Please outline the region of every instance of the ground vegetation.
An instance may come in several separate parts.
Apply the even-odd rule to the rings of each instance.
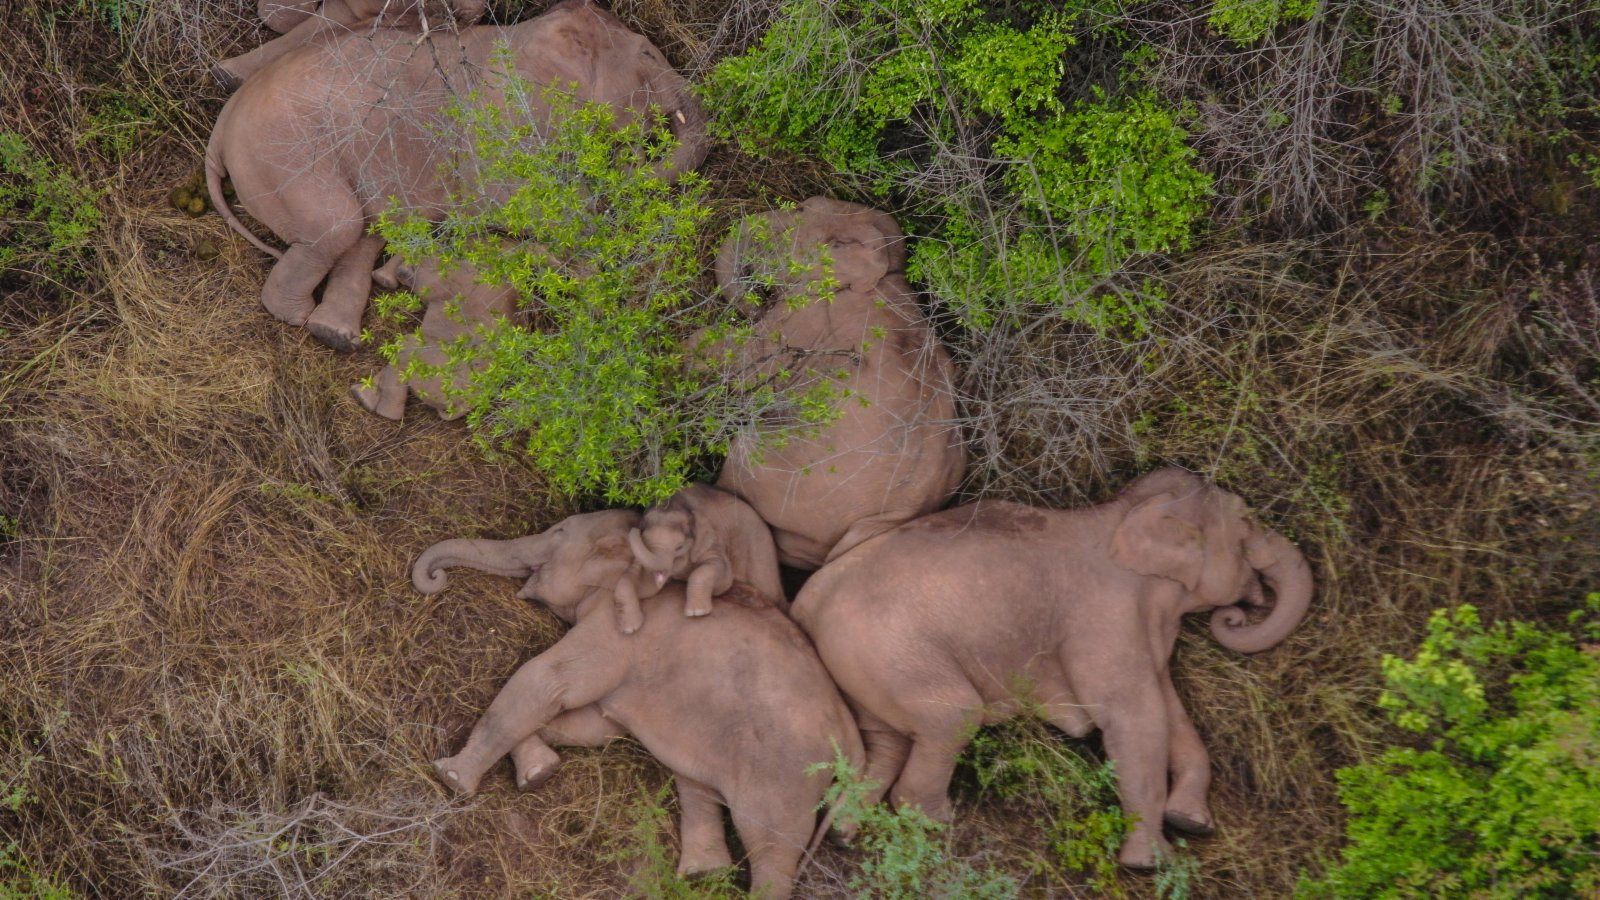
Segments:
[[[1396,803],[1424,787],[1372,791],[1373,778],[1496,785],[1490,798],[1543,796],[1518,767],[1594,758],[1593,737],[1561,712],[1592,688],[1595,637],[1584,630],[1600,529],[1600,15],[1588,4],[1550,0],[1233,0],[1198,3],[851,0],[616,0],[611,7],[702,85],[723,138],[704,168],[702,255],[738,216],[822,192],[892,210],[913,234],[914,275],[961,369],[962,416],[975,461],[963,493],[1063,507],[1102,500],[1147,468],[1180,464],[1217,481],[1303,548],[1319,580],[1313,613],[1284,646],[1255,658],[1222,651],[1195,622],[1180,635],[1174,677],[1213,758],[1218,836],[1190,841],[1158,876],[1130,875],[1104,863],[1120,832],[1097,745],[1024,724],[980,735],[955,781],[956,821],[947,831],[880,811],[882,843],[822,850],[799,885],[810,896],[844,896],[944,877],[1028,896],[1354,896],[1400,871],[1415,895],[1510,878],[1548,896],[1573,896],[1592,877],[1552,850],[1595,840],[1561,828],[1531,838],[1494,805],[1473,809],[1519,855],[1491,857],[1462,842],[1444,882],[1406,868],[1433,820]],[[41,0],[0,9],[0,520],[0,896],[612,896],[629,891],[681,897],[700,888],[672,881],[667,775],[632,743],[566,754],[565,768],[533,796],[493,779],[470,801],[451,800],[426,763],[460,740],[509,672],[558,638],[560,626],[496,578],[468,575],[437,600],[412,593],[406,571],[417,550],[443,537],[529,534],[605,494],[576,489],[535,453],[481,454],[463,427],[416,415],[401,426],[364,413],[345,391],[377,362],[377,345],[342,355],[265,316],[257,301],[267,262],[211,215],[176,209],[224,96],[207,66],[265,38],[245,0]],[[497,0],[491,14],[507,21],[543,4]],[[1371,854],[1386,821],[1416,828]],[[695,304],[712,298],[704,275],[684,284]]]

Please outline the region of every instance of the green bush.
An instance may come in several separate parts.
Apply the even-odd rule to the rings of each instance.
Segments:
[[[102,217],[96,204],[101,192],[90,190],[48,158],[35,151],[19,133],[0,130],[0,269],[38,274],[55,280],[82,276],[91,241],[100,224]]]
[[[730,346],[748,336],[749,326],[738,306],[712,301],[697,290],[704,268],[701,251],[711,214],[701,177],[688,172],[670,186],[657,169],[671,157],[675,140],[662,124],[642,117],[620,126],[610,105],[575,103],[567,94],[547,89],[543,97],[554,109],[548,129],[513,123],[499,108],[465,104],[455,114],[476,143],[480,182],[509,186],[509,201],[499,206],[460,196],[441,225],[403,214],[383,216],[378,231],[409,260],[438,256],[445,265],[470,261],[485,282],[512,285],[541,328],[494,327],[445,349],[450,361],[441,368],[410,362],[407,376],[434,376],[469,370],[470,384],[446,390],[486,448],[517,448],[529,455],[559,493],[593,493],[612,503],[648,504],[676,493],[706,454],[724,454],[737,434],[776,441],[831,420],[834,411],[827,386],[806,386],[728,369],[694,351],[716,344]],[[417,305],[402,298],[384,304],[391,314]],[[383,348],[392,360],[407,338],[402,337]]]
[[[1288,22],[1308,20],[1317,10],[1317,0],[1215,0],[1206,23],[1240,46],[1252,44],[1280,25]]]
[[[714,67],[705,89],[722,135],[757,153],[784,151],[817,156],[858,181],[864,191],[908,202],[921,239],[914,246],[910,272],[972,328],[1009,324],[1036,308],[1051,309],[1102,330],[1126,326],[1139,333],[1160,306],[1160,295],[1107,286],[1138,254],[1185,249],[1206,205],[1211,179],[1197,169],[1177,112],[1142,91],[1085,91],[1068,103],[1065,56],[1086,35],[1115,40],[1100,24],[1124,5],[1114,0],[1057,5],[1037,3],[992,6],[971,0],[862,2],[858,0],[790,0],[757,46]]]
[[[1434,611],[1427,635],[1414,659],[1385,656],[1382,667],[1388,686],[1379,702],[1397,725],[1426,739],[1425,747],[1390,747],[1377,760],[1338,771],[1340,796],[1349,813],[1344,859],[1319,880],[1302,879],[1300,894],[1306,897],[1390,897],[1435,896],[1502,898],[1595,896],[1600,886],[1600,714],[1600,594],[1590,594],[1585,608],[1569,619],[1583,641],[1521,620],[1484,626],[1473,606]]]
[[[927,898],[958,898],[976,900],[1009,900],[1018,896],[1018,886],[1013,878],[986,868],[981,871],[951,854],[945,827],[914,808],[891,809],[885,804],[867,804],[866,795],[872,788],[839,752],[831,764],[820,764],[811,771],[829,770],[834,779],[823,801],[834,810],[834,824],[854,823],[856,830],[853,844],[860,858],[858,871],[850,877],[849,886],[859,897],[877,900],[923,900]]]

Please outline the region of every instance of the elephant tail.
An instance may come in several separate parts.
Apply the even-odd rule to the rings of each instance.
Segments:
[[[268,245],[245,227],[235,214],[223,193],[221,182],[226,170],[214,135],[213,139],[206,152],[204,165],[207,185],[210,198],[213,205],[231,228],[260,250],[280,261],[283,257],[283,252]]]

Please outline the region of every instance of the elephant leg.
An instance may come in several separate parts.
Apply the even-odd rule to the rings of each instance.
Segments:
[[[512,749],[511,754],[517,786],[521,791],[530,791],[540,786],[554,774],[561,759],[551,745],[564,746],[599,747],[614,739],[628,736],[627,730],[619,724],[605,717],[595,704],[559,714],[533,736],[525,739]]]
[[[373,266],[385,243],[383,238],[372,235],[362,235],[350,249],[338,258],[331,272],[323,294],[323,301],[308,317],[307,326],[318,340],[334,349],[353,350],[359,345],[361,334],[361,320],[371,294]]]
[[[865,761],[862,777],[869,785],[865,799],[868,805],[879,803],[899,777],[905,765],[912,743],[908,737],[896,731],[872,714],[855,708],[856,716],[865,751]]]
[[[752,806],[749,802],[730,803],[731,817],[751,862],[751,894],[771,900],[786,900],[792,895],[794,878],[815,824],[815,813],[809,804],[797,804],[799,809],[785,809],[780,797]]]
[[[288,324],[297,326],[304,325],[316,307],[313,292],[332,267],[332,258],[314,244],[292,243],[269,274],[262,291],[262,304],[274,317]]]
[[[643,625],[643,614],[631,572],[619,579],[614,590],[614,609],[616,625],[619,631],[624,634],[634,634]]]
[[[899,777],[905,765],[911,746],[911,740],[871,714],[852,705],[852,710],[857,721],[864,748],[865,760],[861,776],[866,785],[863,801],[865,806],[873,806],[880,802]],[[837,817],[832,826],[836,841],[848,847],[853,841],[859,824],[854,820]]]
[[[1209,756],[1168,675],[1162,678],[1168,729],[1169,753],[1168,767],[1171,780],[1163,814],[1164,823],[1175,829],[1199,836],[1209,836],[1215,832],[1214,820],[1208,806],[1208,792],[1211,776]]]
[[[352,396],[364,409],[391,420],[398,421],[403,418],[408,389],[400,380],[398,372],[394,366],[390,365],[385,367],[376,374],[372,385],[356,384],[351,387]]]
[[[890,530],[909,520],[911,516],[897,512],[890,513],[886,512],[860,519],[853,523],[845,533],[827,553],[824,563],[830,562],[856,546],[877,535]]]
[[[537,739],[538,730],[549,725],[562,712],[595,703],[616,687],[625,674],[626,662],[610,648],[593,639],[594,629],[585,629],[582,622],[552,648],[524,664],[515,672],[473,729],[464,748],[454,756],[438,759],[433,763],[443,783],[465,796],[474,793],[483,774],[504,756],[529,739]],[[523,748],[526,754],[537,753],[537,744]]]
[[[949,823],[952,815],[947,789],[960,754],[970,741],[980,720],[976,712],[982,705],[982,700],[970,684],[962,683],[949,689],[929,696],[917,707],[918,719],[904,767],[891,792],[891,797],[896,806],[909,805],[918,806],[933,820]]]
[[[1069,737],[1082,738],[1094,731],[1094,720],[1090,711],[1075,695],[1065,674],[1066,668],[1064,663],[1060,668],[1041,673],[1032,697],[1038,704],[1046,721]]]
[[[726,840],[722,813],[723,805],[721,796],[707,785],[675,772],[680,811],[680,828],[682,851],[677,869],[678,875],[691,876],[731,866],[733,862]]]
[[[1154,671],[1136,683],[1109,683],[1084,691],[1103,733],[1106,753],[1116,768],[1119,795],[1125,814],[1134,822],[1119,854],[1119,862],[1129,868],[1147,870],[1155,867],[1159,858],[1170,858],[1172,849],[1160,832],[1166,794],[1169,732],[1164,697]]]
[[[705,616],[711,613],[713,608],[713,597],[719,582],[731,587],[731,573],[726,562],[720,558],[697,566],[690,574],[686,584],[684,610],[684,615],[691,617]]]
[[[383,290],[392,291],[399,289],[401,285],[399,275],[399,271],[404,264],[403,259],[399,254],[393,254],[382,265],[372,271],[371,276],[373,283]]]

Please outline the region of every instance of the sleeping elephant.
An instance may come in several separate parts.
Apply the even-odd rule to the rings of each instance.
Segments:
[[[1118,858],[1133,868],[1151,867],[1169,849],[1160,824],[1195,833],[1210,833],[1209,758],[1172,684],[1168,667],[1182,614],[1212,609],[1211,630],[1218,643],[1241,652],[1259,652],[1280,643],[1303,619],[1313,591],[1312,575],[1301,553],[1284,538],[1255,524],[1241,499],[1181,470],[1165,469],[1142,477],[1109,504],[1072,511],[1041,510],[1006,502],[978,502],[916,519],[838,558],[813,575],[797,597],[792,610],[855,709],[867,748],[866,777],[900,804],[915,804],[935,818],[949,819],[948,786],[957,758],[978,725],[1000,722],[1035,702],[1051,723],[1075,738],[1102,729],[1107,756],[1115,763],[1121,805],[1136,820]],[[1262,581],[1276,598],[1264,620],[1251,624],[1243,606],[1263,603]]]
[[[770,528],[750,506],[726,490],[693,483],[645,512],[640,526],[629,530],[628,539],[635,561],[647,577],[638,580],[649,593],[641,595],[631,577],[620,580],[617,591],[618,628],[630,634],[642,625],[639,604],[641,596],[651,596],[671,579],[685,582],[685,616],[702,616],[712,613],[712,599],[730,589],[736,581],[747,584],[782,610],[787,611],[787,602],[780,579],[777,555]]]
[[[543,533],[509,541],[451,540],[428,548],[413,567],[414,586],[429,595],[445,588],[444,566],[465,565],[528,580],[519,595],[537,599],[573,626],[561,640],[523,665],[500,691],[457,754],[435,761],[441,779],[457,792],[472,793],[488,770],[510,752],[519,786],[531,790],[552,774],[560,759],[548,742],[602,743],[610,737],[629,733],[674,774],[679,790],[683,850],[679,872],[700,872],[731,864],[719,807],[725,803],[751,861],[753,889],[770,898],[788,898],[801,856],[821,834],[815,811],[832,777],[824,772],[806,774],[811,764],[833,760],[836,748],[858,766],[864,755],[852,716],[803,633],[768,601],[739,586],[724,595],[717,614],[703,619],[682,616],[683,589],[676,582],[642,604],[646,626],[634,635],[619,634],[611,613],[613,587],[633,565],[626,535],[640,520],[635,511],[612,510],[569,517]]]
[[[227,90],[234,90],[255,73],[290,51],[312,41],[336,34],[376,28],[395,28],[415,33],[427,30],[456,28],[475,24],[487,10],[487,0],[328,0],[304,2],[289,0],[260,0],[258,9],[263,23],[281,36],[253,50],[222,62],[213,67],[212,74]]]
[[[798,371],[800,381],[826,382],[847,394],[837,405],[838,418],[814,434],[795,436],[776,448],[743,437],[735,441],[716,483],[747,501],[772,527],[782,563],[811,570],[874,535],[941,507],[954,494],[964,475],[967,457],[956,418],[950,356],[938,341],[903,274],[906,260],[903,234],[891,216],[867,207],[815,196],[795,208],[746,218],[723,245],[715,264],[721,291],[738,301],[754,287],[771,286],[759,304],[751,337],[734,351],[744,372],[775,377],[782,370]]]
[[[538,89],[560,83],[580,102],[613,103],[624,120],[656,105],[680,143],[663,172],[669,179],[698,165],[706,153],[705,116],[682,78],[646,39],[627,30],[613,15],[583,0],[567,0],[540,16],[510,27],[482,26],[419,35],[391,29],[333,34],[295,49],[249,80],[223,107],[206,152],[206,173],[212,200],[232,228],[278,260],[263,288],[262,303],[279,320],[308,326],[321,341],[344,350],[355,347],[383,239],[367,233],[368,226],[392,204],[427,218],[442,219],[452,196],[478,196],[486,203],[505,202],[508,187],[476,183],[472,129],[451,126],[446,110],[462,99],[507,108],[504,86],[512,73]],[[281,253],[248,232],[221,198],[221,179],[230,174],[240,204],[289,245]],[[551,111],[538,90],[528,92],[506,115],[514,123],[541,123]],[[514,73],[505,71],[500,47],[509,47]],[[327,278],[320,306],[312,292]]]

